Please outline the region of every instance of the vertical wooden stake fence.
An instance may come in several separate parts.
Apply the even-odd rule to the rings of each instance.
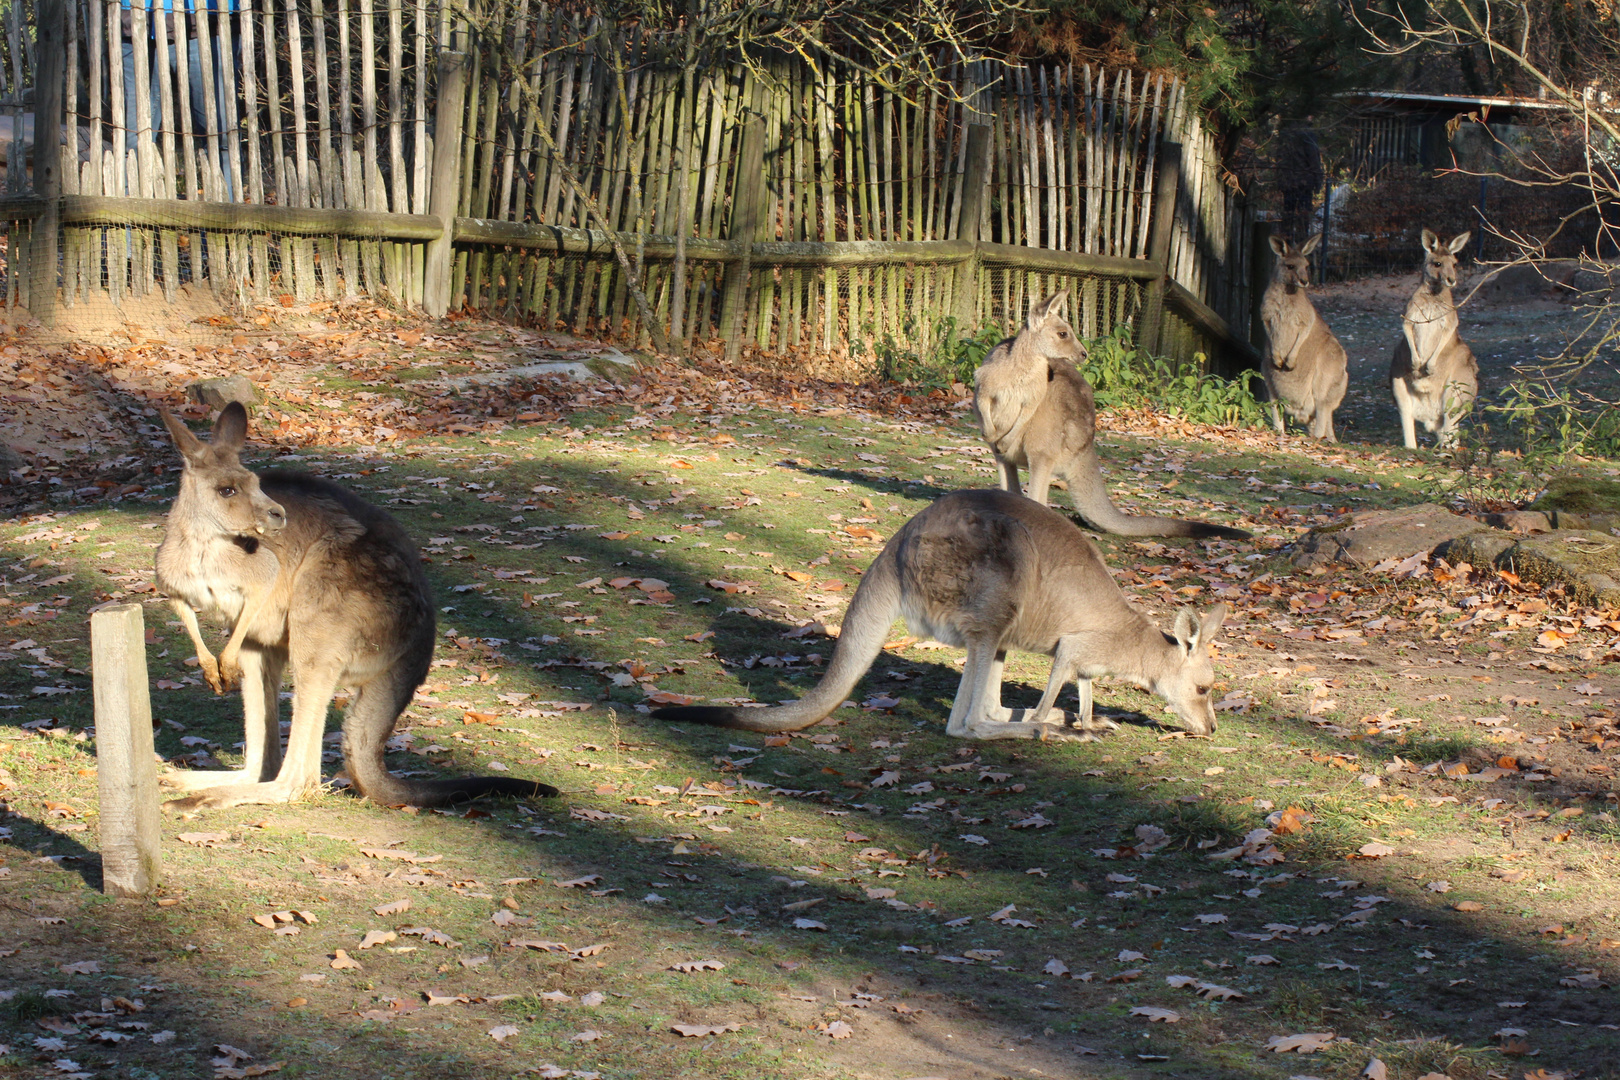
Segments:
[[[1166,141],[1160,146],[1158,170],[1149,238],[1149,259],[1168,269],[1172,227],[1180,180],[1182,149],[1179,143]],[[1146,291],[1138,340],[1138,347],[1150,356],[1156,354],[1159,348],[1163,319],[1164,295],[1169,274],[1168,270],[1149,282]]]
[[[34,191],[45,202],[44,211],[34,224],[30,241],[29,265],[33,280],[29,284],[30,312],[45,328],[56,324],[57,304],[59,198],[62,193],[62,161],[60,143],[66,45],[64,0],[37,0],[38,59],[34,159]]]
[[[142,611],[140,604],[128,603],[105,608],[91,615],[91,638],[103,892],[118,896],[144,896],[157,887],[161,871],[159,808]]]
[[[957,225],[957,239],[973,242],[974,254],[958,269],[959,279],[955,284],[957,329],[966,333],[976,320],[980,260],[978,252],[985,199],[990,183],[990,156],[993,128],[986,124],[969,124],[967,131],[961,203]]]
[[[727,267],[724,291],[721,327],[726,346],[725,356],[728,363],[735,363],[740,356],[746,327],[749,284],[752,272],[752,246],[758,232],[762,204],[766,197],[764,166],[765,121],[755,113],[744,126],[735,177],[730,221],[727,232],[734,254]]]
[[[1272,276],[1272,251],[1270,245],[1272,230],[1270,222],[1256,221],[1251,228],[1250,276],[1251,320],[1249,341],[1264,353],[1266,338],[1261,312],[1260,302]]]
[[[439,53],[438,84],[432,169],[433,180],[429,213],[438,217],[442,223],[443,231],[440,238],[428,242],[424,269],[424,307],[431,318],[443,317],[448,311],[451,292],[452,239],[460,187],[460,153],[468,59],[466,54],[444,50]]]

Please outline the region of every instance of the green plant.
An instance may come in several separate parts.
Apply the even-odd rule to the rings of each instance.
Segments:
[[[1572,387],[1567,381],[1546,377],[1526,377],[1521,370],[1503,391],[1501,402],[1484,407],[1485,413],[1503,416],[1510,445],[1523,453],[1525,459],[1559,463],[1573,455],[1603,457],[1620,456],[1620,410],[1613,402]]]
[[[1146,409],[1165,412],[1199,423],[1260,427],[1265,417],[1252,386],[1259,373],[1247,370],[1234,380],[1200,373],[1197,364],[1181,368],[1164,357],[1150,356],[1134,346],[1130,326],[1121,324],[1109,334],[1087,341],[1089,356],[1083,371],[1095,390],[1097,406],[1103,409]]]
[[[907,320],[900,338],[886,331],[870,345],[880,379],[892,382],[947,389],[954,383],[971,385],[974,372],[988,354],[1005,336],[992,326],[970,333],[960,333],[955,316],[944,316],[924,328],[913,318]],[[858,338],[851,350],[857,357],[863,355],[866,347]]]

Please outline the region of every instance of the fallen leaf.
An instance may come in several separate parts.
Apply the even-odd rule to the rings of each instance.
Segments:
[[[488,1032],[489,1036],[498,1042],[502,1042],[507,1038],[520,1033],[520,1029],[516,1026],[511,1024],[503,1024],[491,1028]]]
[[[722,1025],[690,1025],[680,1024],[672,1025],[670,1030],[683,1037],[690,1038],[715,1036],[741,1029],[741,1023],[733,1022]]]
[[[1295,1052],[1303,1054],[1315,1052],[1324,1049],[1333,1042],[1335,1036],[1333,1032],[1323,1032],[1269,1037],[1266,1048],[1276,1053]]]
[[[336,949],[333,958],[330,962],[330,966],[335,970],[356,969],[362,969],[362,964],[348,956],[344,949]]]
[[[1129,1015],[1145,1017],[1151,1022],[1161,1022],[1169,1024],[1179,1023],[1182,1018],[1181,1014],[1170,1009],[1148,1006],[1138,1006],[1131,1009]]]
[[[669,970],[685,973],[694,973],[707,970],[723,970],[725,966],[723,962],[712,959],[704,960],[683,962],[670,965]]]

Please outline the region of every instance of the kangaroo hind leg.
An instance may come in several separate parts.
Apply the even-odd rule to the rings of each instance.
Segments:
[[[997,662],[996,644],[988,639],[978,638],[969,640],[967,660],[946,733],[961,738],[981,740],[1014,738],[1033,739],[1073,740],[1081,738],[1060,722],[1027,722],[1010,718],[1024,714],[1003,709],[1000,704],[1002,665]]]

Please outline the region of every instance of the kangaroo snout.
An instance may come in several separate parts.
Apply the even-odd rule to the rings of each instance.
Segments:
[[[278,503],[269,501],[262,511],[256,524],[256,530],[260,535],[279,532],[287,526],[287,516],[284,508]]]

